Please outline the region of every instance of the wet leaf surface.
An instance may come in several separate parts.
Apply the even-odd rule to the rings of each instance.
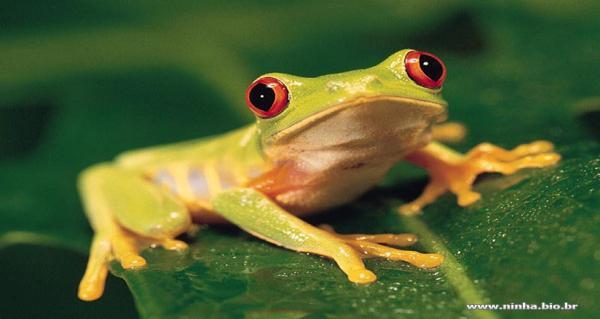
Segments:
[[[372,286],[353,286],[329,259],[279,249],[230,227],[205,227],[192,239],[189,253],[179,254],[156,249],[143,252],[150,264],[147,269],[132,273],[112,264],[112,273],[125,279],[142,318],[214,317],[219,318],[335,318],[464,317],[483,318],[592,317],[600,311],[597,306],[600,254],[598,250],[600,167],[595,118],[598,95],[598,4],[592,0],[565,7],[536,0],[510,6],[501,2],[453,2],[445,4],[375,2],[366,11],[362,2],[339,5],[312,1],[270,4],[270,10],[233,2],[226,5],[181,1],[158,4],[110,2],[93,6],[61,1],[51,8],[28,6],[26,2],[13,6],[0,31],[0,169],[0,274],[9,281],[0,290],[3,303],[2,317],[42,317],[50,312],[62,316],[129,318],[135,313],[123,281],[111,279],[102,302],[90,305],[75,300],[76,283],[82,273],[91,233],[74,188],[77,173],[92,163],[108,160],[124,150],[225,132],[251,120],[242,102],[244,86],[261,73],[278,71],[310,76],[371,66],[400,48],[411,47],[430,51],[443,58],[450,71],[443,93],[450,104],[450,119],[468,124],[469,136],[455,148],[463,151],[484,140],[506,147],[541,138],[553,141],[564,158],[558,167],[520,172],[513,176],[484,175],[477,184],[485,199],[466,209],[459,208],[450,194],[425,210],[425,215],[406,219],[395,214],[394,207],[415,197],[426,183],[424,172],[401,163],[380,186],[356,202],[320,215],[310,222],[332,224],[339,232],[416,232],[420,237],[419,251],[439,251],[448,257],[442,269],[424,272],[402,263],[370,259],[367,264],[380,278]],[[504,303],[579,303],[576,312],[468,312],[464,304],[481,302]],[[30,16],[35,11],[35,24],[16,18]]]

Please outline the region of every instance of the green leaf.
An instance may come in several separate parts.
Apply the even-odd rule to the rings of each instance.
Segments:
[[[154,3],[110,1],[99,5],[64,0],[41,6],[35,1],[20,1],[0,13],[0,209],[0,276],[7,279],[0,291],[3,317],[41,317],[51,313],[61,317],[131,318],[134,312],[131,297],[122,281],[111,277],[103,300],[92,305],[76,301],[75,293],[92,233],[85,218],[75,188],[76,174],[91,163],[106,161],[125,150],[220,133],[246,123],[250,118],[243,105],[243,87],[259,74],[275,70],[309,76],[371,66],[398,49],[409,47],[431,51],[442,58],[450,70],[443,94],[450,104],[450,120],[465,122],[470,130],[466,140],[455,147],[463,151],[485,140],[506,147],[542,138],[553,141],[564,158],[557,167],[524,171],[510,177],[482,176],[476,187],[485,197],[469,208],[458,208],[452,195],[446,195],[416,218],[399,217],[393,209],[418,195],[426,181],[424,172],[401,163],[380,186],[359,200],[311,219],[311,223],[330,223],[341,233],[414,232],[421,238],[417,250],[443,253],[447,259],[440,269],[427,272],[399,262],[368,260],[367,265],[380,279],[367,287],[351,284],[331,260],[277,248],[231,227],[204,226],[196,236],[188,239],[192,249],[182,254],[156,249],[144,251],[150,265],[142,271],[125,271],[113,263],[110,271],[125,279],[142,318],[214,317],[219,318],[330,318],[467,317],[478,318],[593,317],[597,312],[599,266],[600,150],[597,140],[598,91],[597,70],[600,64],[593,40],[599,38],[598,1],[580,1],[563,5],[539,1],[517,3],[456,1],[443,5],[426,2],[372,2],[367,9],[361,0],[341,4],[312,1],[257,4],[180,1]],[[467,311],[465,304],[480,303],[578,303],[577,311]]]

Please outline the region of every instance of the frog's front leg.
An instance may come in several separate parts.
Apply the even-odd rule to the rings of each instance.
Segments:
[[[438,266],[444,258],[437,254],[424,254],[412,251],[406,251],[383,246],[378,243],[387,243],[400,245],[414,242],[414,236],[388,235],[340,235],[312,226],[284,210],[262,193],[252,188],[239,188],[229,190],[220,194],[212,201],[213,207],[217,212],[233,223],[255,236],[277,245],[296,251],[313,253],[332,258],[346,274],[349,280],[356,283],[369,283],[376,280],[375,274],[365,268],[362,258],[374,256],[387,258],[393,260],[403,260],[419,267],[429,268]]]
[[[430,180],[423,192],[418,198],[407,204],[403,205],[398,209],[401,213],[409,215],[419,213],[424,206],[433,202],[441,195],[449,190],[456,195],[460,206],[466,206],[472,204],[481,197],[479,193],[472,191],[472,185],[479,174],[486,172],[500,173],[507,175],[512,174],[518,170],[525,168],[539,168],[552,165],[560,161],[560,155],[553,151],[553,145],[546,141],[537,141],[527,144],[523,144],[511,150],[507,150],[488,143],[480,144],[464,155],[458,153],[434,141],[422,149],[408,155],[406,159],[411,162],[426,169],[430,175]]]
[[[184,249],[186,244],[173,238],[188,229],[191,219],[184,205],[159,187],[143,179],[139,174],[108,164],[100,164],[84,171],[79,180],[79,186],[86,213],[95,232],[87,268],[79,287],[78,295],[80,299],[88,301],[97,299],[102,295],[107,274],[107,263],[116,258],[124,269],[136,269],[146,265],[146,261],[138,254],[143,243],[152,243],[161,245],[167,249]]]

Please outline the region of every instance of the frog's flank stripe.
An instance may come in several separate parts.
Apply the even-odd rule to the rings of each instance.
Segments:
[[[232,172],[221,166],[217,168],[215,162],[210,162],[201,167],[194,167],[188,168],[188,166],[172,167],[158,170],[151,179],[156,184],[165,187],[175,195],[186,201],[194,201],[197,199],[205,200],[225,189],[233,187],[239,184]]]
[[[194,194],[198,198],[203,199],[207,199],[210,197],[209,188],[206,178],[203,172],[198,168],[190,168],[188,175],[188,182]]]
[[[178,193],[177,189],[177,185],[175,180],[173,176],[168,171],[163,169],[155,173],[153,180],[155,184],[166,187],[168,189],[173,193],[176,194]]]
[[[472,280],[468,276],[465,270],[451,253],[446,246],[443,245],[443,241],[437,236],[417,217],[413,217],[401,216],[402,221],[409,230],[415,233],[419,236],[419,241],[426,249],[443,255],[445,259],[440,268],[465,304],[483,304],[488,302],[479,292]],[[487,310],[477,310],[468,312],[475,318],[488,319],[495,319],[499,318],[494,312]]]
[[[234,175],[231,171],[234,168],[227,168],[222,165],[219,165],[219,167],[217,171],[219,176],[219,180],[222,190],[227,189],[235,186],[236,184],[236,179]]]

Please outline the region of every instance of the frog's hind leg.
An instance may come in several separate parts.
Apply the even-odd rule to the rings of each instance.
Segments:
[[[438,265],[442,260],[441,256],[434,254],[423,254],[391,248],[377,243],[384,243],[406,245],[412,243],[415,239],[413,235],[394,235],[390,234],[376,235],[340,235],[312,226],[286,211],[264,194],[252,188],[241,188],[226,191],[215,197],[212,202],[213,206],[218,213],[250,233],[260,238],[280,246],[296,251],[312,253],[332,258],[352,282],[364,284],[376,281],[376,275],[365,267],[362,258],[378,256],[394,260],[403,260],[419,266],[428,265],[433,267]]]
[[[556,164],[560,159],[560,155],[553,151],[553,145],[546,141],[533,141],[535,142],[520,145],[510,151],[488,143],[480,144],[464,155],[458,153],[438,143],[433,142],[424,148],[407,156],[407,160],[425,168],[430,173],[430,180],[423,193],[415,200],[398,208],[401,213],[409,215],[419,213],[424,206],[434,201],[441,195],[448,190],[456,195],[460,206],[466,206],[472,204],[480,198],[480,194],[472,190],[472,185],[479,174],[484,173],[500,173],[506,175],[512,174],[523,168],[541,168]]]
[[[107,274],[107,263],[114,258],[126,269],[136,269],[146,266],[146,260],[138,254],[142,244],[149,242],[157,243],[168,249],[185,249],[185,243],[172,239],[189,228],[190,218],[184,206],[167,193],[135,174],[123,169],[102,163],[87,170],[80,176],[79,185],[86,213],[95,232],[87,268],[79,287],[78,297],[87,301],[98,299],[102,295]]]

